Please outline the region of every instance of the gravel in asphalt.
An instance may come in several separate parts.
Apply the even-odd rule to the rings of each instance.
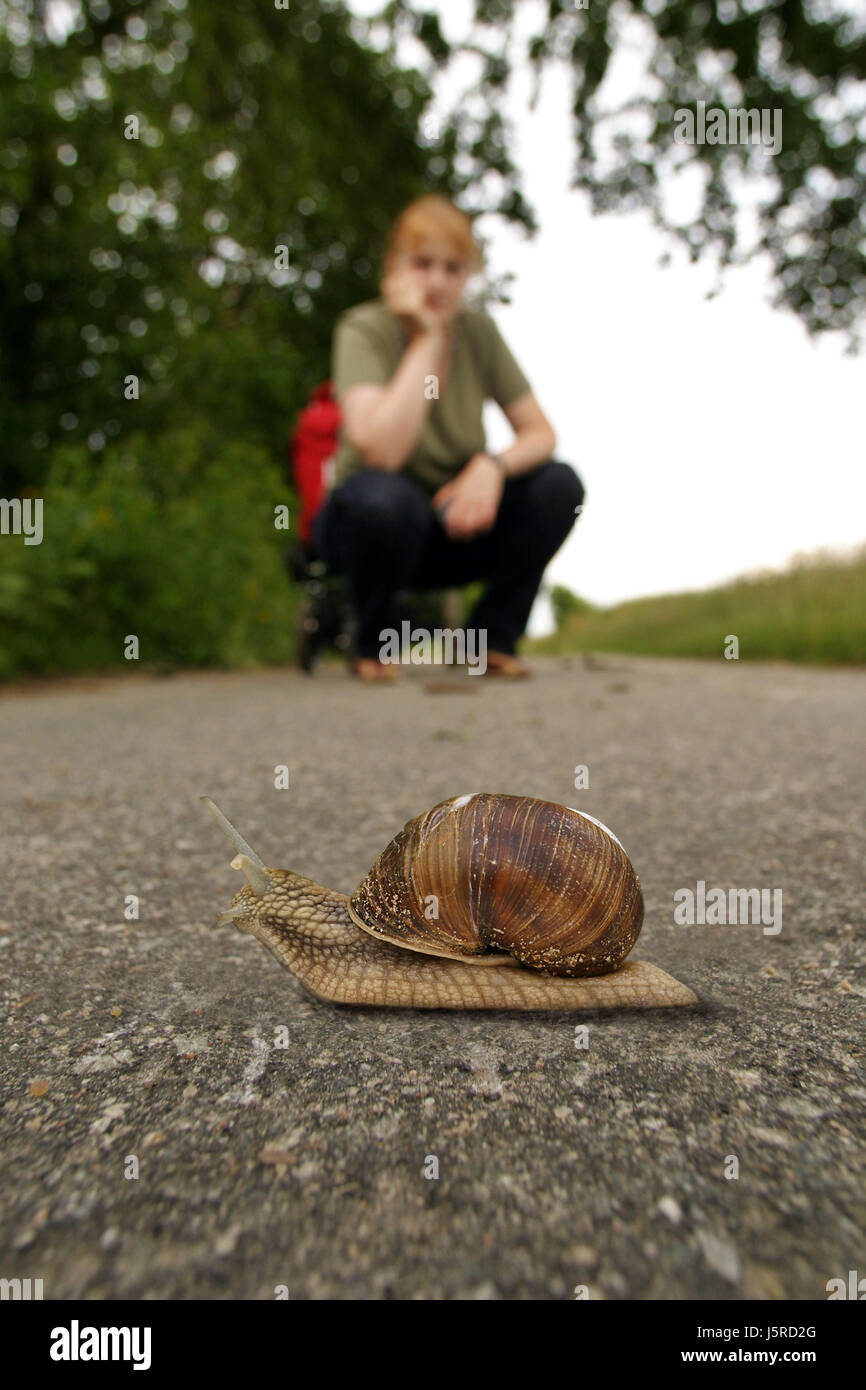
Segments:
[[[576,1289],[598,1299],[824,1299],[827,1280],[866,1270],[863,821],[865,672],[749,663],[576,656],[533,660],[535,679],[508,683],[464,676],[460,694],[428,691],[429,671],[409,669],[394,687],[361,687],[335,665],[308,677],[292,670],[36,682],[1,693],[3,886],[0,910],[3,1028],[0,1134],[0,1276],[43,1278],[45,1298],[271,1299],[282,1285],[293,1299],[574,1299]],[[403,823],[444,798],[478,790],[519,793],[577,806],[609,824],[628,850],[642,881],[647,917],[633,956],[653,962],[695,991],[699,1004],[681,1009],[539,1014],[358,1009],[318,1002],[253,938],[211,924],[238,888],[231,850],[197,798],[212,795],[265,861],[349,893]],[[677,924],[675,893],[712,887],[781,890],[781,931],[758,924]],[[586,765],[590,786],[575,789],[577,766]],[[128,894],[138,898],[138,920],[126,919]],[[288,789],[274,787],[278,767],[288,768]]]

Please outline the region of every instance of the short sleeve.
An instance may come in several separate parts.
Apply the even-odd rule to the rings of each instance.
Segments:
[[[487,372],[488,378],[485,384],[485,394],[494,399],[503,409],[521,396],[532,390],[531,384],[511,353],[492,317],[487,316],[488,345],[487,362]]]
[[[351,386],[364,383],[387,385],[393,374],[388,358],[386,346],[374,329],[360,321],[345,316],[338,321],[334,331],[332,350],[332,390],[337,397]]]

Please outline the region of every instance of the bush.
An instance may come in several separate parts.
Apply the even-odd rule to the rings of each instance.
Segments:
[[[564,585],[553,585],[550,592],[550,598],[555,623],[557,630],[562,627],[567,618],[573,614],[581,614],[595,611],[592,605],[575,594]]]
[[[198,424],[152,439],[137,434],[97,458],[81,445],[61,446],[55,451],[43,497],[43,543],[25,546],[22,537],[4,536],[0,545],[0,676],[92,670],[124,664],[124,638],[136,634],[142,666],[237,666],[292,660],[294,596],[281,561],[291,536],[274,526],[274,506],[294,503],[294,494],[264,449],[217,438],[211,430]]]
[[[605,651],[720,658],[729,634],[738,637],[740,659],[787,660],[814,663],[866,663],[866,626],[862,620],[866,603],[866,548],[853,554],[822,553],[799,558],[784,571],[745,576],[712,589],[631,600],[608,609],[573,611],[557,621],[557,632],[530,644],[538,652]]]

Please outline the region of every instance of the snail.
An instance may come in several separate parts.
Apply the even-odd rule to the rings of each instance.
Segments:
[[[537,1010],[612,1007],[661,1007],[698,1002],[694,993],[651,963],[626,961],[642,926],[643,901],[639,880],[622,844],[605,825],[584,813],[537,798],[480,792],[446,800],[407,823],[382,852],[350,898],[291,871],[268,868],[209,797],[201,797],[238,851],[231,866],[244,871],[247,881],[213,925],[229,923],[256,937],[318,998],[342,1004],[420,1008]]]

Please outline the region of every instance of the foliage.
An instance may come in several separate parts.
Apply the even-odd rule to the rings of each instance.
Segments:
[[[197,423],[151,439],[141,434],[106,450],[98,473],[87,449],[73,443],[57,447],[44,503],[42,544],[27,547],[21,537],[6,537],[0,551],[0,678],[31,672],[93,670],[121,664],[128,635],[138,636],[140,664],[151,669],[289,661],[293,650],[293,602],[282,563],[287,534],[274,527],[274,507],[285,502],[285,485],[261,448],[220,441],[215,430]],[[159,467],[171,486],[156,487],[151,479]]]
[[[291,606],[262,499],[293,503],[286,454],[288,437],[313,386],[329,376],[333,324],[341,310],[378,294],[379,257],[391,220],[409,200],[428,191],[456,191],[450,153],[421,147],[417,122],[432,93],[423,78],[359,43],[357,22],[342,7],[294,0],[287,10],[249,0],[218,6],[203,0],[84,0],[80,6],[47,6],[39,0],[0,0],[0,496],[44,500],[43,545],[24,547],[21,537],[0,536],[0,673],[81,669],[122,660],[122,634],[139,633],[144,662],[287,660],[291,654]],[[56,30],[61,11],[76,18],[71,32]]]
[[[265,448],[275,463],[283,459],[288,430],[312,387],[329,374],[332,325],[341,309],[378,294],[377,259],[389,223],[404,204],[422,192],[450,188],[451,161],[423,150],[416,137],[419,115],[431,92],[422,78],[359,46],[345,10],[295,0],[287,10],[244,0],[225,6],[196,0],[85,0],[74,32],[52,38],[35,0],[0,0],[0,406],[5,494],[44,484],[55,445],[72,440],[86,444],[98,469],[105,444],[136,431],[155,433],[200,413],[225,434]],[[129,399],[128,379],[140,382],[139,399]]]
[[[594,611],[592,605],[575,594],[565,586],[557,584],[551,587],[550,598],[555,623],[557,629],[561,628],[568,617],[573,614]]]
[[[708,591],[643,598],[608,609],[566,614],[556,633],[527,645],[538,652],[613,651],[663,655],[721,657],[729,634],[738,637],[740,659],[781,659],[811,663],[866,663],[866,552],[865,548],[853,558],[823,553],[800,558],[785,572],[747,576]]]
[[[851,351],[856,351],[866,300],[866,253],[863,208],[866,203],[866,25],[861,7],[848,0],[590,0],[548,0],[546,18],[525,42],[535,74],[534,108],[544,72],[555,63],[571,68],[576,159],[574,186],[588,191],[596,212],[648,209],[655,223],[687,246],[693,259],[715,252],[721,268],[766,251],[772,269],[776,304],[797,313],[809,331],[846,330]],[[431,69],[444,70],[457,60],[476,64],[443,128],[480,184],[491,164],[491,153],[508,149],[512,135],[500,114],[517,44],[514,20],[526,10],[514,0],[475,0],[473,29],[465,40],[447,42],[428,6],[390,0],[380,15],[393,34],[412,32],[431,55]],[[699,100],[709,108],[781,111],[782,149],[774,157],[758,144],[676,144],[674,138],[675,112],[695,108]],[[699,175],[703,187],[695,215],[678,222],[669,206],[674,184],[685,169]],[[633,72],[632,89],[615,103],[610,94]],[[743,206],[754,200],[757,235],[753,234]],[[647,54],[644,71],[637,71],[636,54]]]

